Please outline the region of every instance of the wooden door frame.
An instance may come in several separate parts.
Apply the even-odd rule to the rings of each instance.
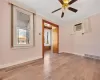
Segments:
[[[57,27],[58,31],[57,35],[58,33],[58,38],[57,36],[58,40],[57,38],[58,42],[57,45],[58,43],[58,54],[59,52],[59,26],[58,25],[53,23],[46,20],[42,19],[42,56],[44,59],[44,27],[45,29],[44,23],[46,23],[50,24],[55,27]]]

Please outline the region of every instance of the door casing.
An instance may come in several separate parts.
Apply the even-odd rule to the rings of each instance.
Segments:
[[[45,26],[44,23],[46,23],[50,24],[55,27],[57,28],[57,41],[58,39],[57,43],[57,46],[58,50],[57,48],[58,51],[57,52],[59,53],[59,26],[58,25],[51,22],[47,21],[43,19],[42,22],[42,56],[44,59],[44,30]]]

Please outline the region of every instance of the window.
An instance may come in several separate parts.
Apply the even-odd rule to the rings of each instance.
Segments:
[[[19,8],[15,6],[11,6],[13,7],[12,12],[13,10],[12,16],[13,14],[12,18],[13,16],[12,20],[13,18],[12,22],[13,26],[12,25],[13,31],[12,30],[13,37],[12,35],[13,38],[13,42],[12,40],[13,44],[12,46],[15,47],[26,47],[33,46],[34,39],[32,38],[34,38],[33,35],[34,34],[33,29],[34,29],[33,26],[34,22],[33,24],[33,20],[34,16],[33,18],[33,13],[27,11],[23,9]]]

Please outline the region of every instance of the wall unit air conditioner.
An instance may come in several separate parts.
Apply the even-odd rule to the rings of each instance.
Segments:
[[[90,32],[90,24],[89,26],[90,22],[89,24],[89,19],[84,19],[86,20],[76,22],[73,26],[73,33],[76,34],[78,33],[79,35],[79,33],[82,34]]]

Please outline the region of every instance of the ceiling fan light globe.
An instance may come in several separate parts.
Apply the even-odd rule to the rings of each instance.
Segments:
[[[64,3],[67,4],[69,3],[69,0],[63,0]]]

